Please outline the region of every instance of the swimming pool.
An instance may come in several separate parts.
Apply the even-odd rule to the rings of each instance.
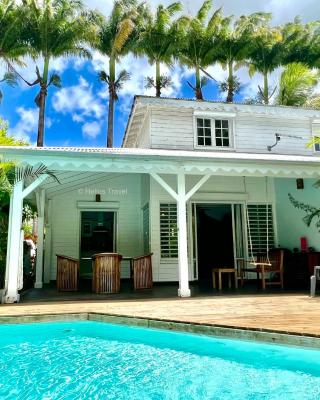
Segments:
[[[138,400],[153,399],[161,400],[220,399],[250,399],[313,400],[320,399],[320,350],[298,348],[219,338],[87,321],[79,322],[63,322],[17,325],[0,325],[0,400],[39,399],[39,400],[114,399]]]

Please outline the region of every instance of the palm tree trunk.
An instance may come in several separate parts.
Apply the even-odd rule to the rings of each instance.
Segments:
[[[268,105],[269,103],[269,95],[268,78],[268,72],[265,72],[264,75],[264,79],[263,98],[264,104]]]
[[[37,147],[43,147],[44,143],[45,118],[46,105],[47,91],[48,73],[49,71],[49,59],[45,57],[44,63],[44,67],[43,71],[42,82],[40,82],[40,86],[39,103],[38,102],[39,110],[38,129],[37,142]]]
[[[196,67],[196,88],[195,93],[197,101],[198,100],[203,100],[203,96],[202,92],[201,83],[200,68],[198,64]]]
[[[231,103],[233,102],[234,92],[234,87],[233,68],[233,62],[231,61],[229,61],[228,66],[228,70],[229,74],[228,79],[228,90],[226,102]]]
[[[160,97],[161,95],[161,76],[160,67],[160,63],[157,59],[156,64],[156,97]]]
[[[115,91],[115,66],[116,62],[114,57],[112,56],[110,57],[109,66],[109,99],[108,120],[107,142],[107,148],[113,147],[114,125],[114,113]]]

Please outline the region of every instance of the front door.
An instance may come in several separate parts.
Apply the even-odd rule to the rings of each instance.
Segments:
[[[108,252],[115,252],[115,212],[97,211],[83,211],[81,214],[81,232],[80,255],[80,276],[85,277],[90,277],[92,273],[92,261],[91,259],[94,254]]]
[[[231,204],[196,204],[196,211],[197,246],[198,272],[198,278],[200,283],[208,286],[212,284],[212,268],[234,268],[234,255],[233,222],[233,210]]]

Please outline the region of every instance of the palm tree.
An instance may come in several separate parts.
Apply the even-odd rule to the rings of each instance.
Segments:
[[[258,86],[258,94],[264,104],[268,104],[277,89],[273,88],[271,92],[270,91],[268,79],[270,74],[283,63],[285,54],[285,43],[283,39],[283,33],[281,27],[271,27],[269,25],[272,15],[265,13],[256,13],[257,17],[255,21],[256,25],[250,39],[251,44],[249,52],[249,74],[251,78],[257,71],[263,75],[263,87]]]
[[[232,102],[235,94],[239,92],[240,88],[240,82],[235,73],[238,69],[246,64],[246,59],[248,55],[253,21],[255,14],[251,16],[242,16],[232,24],[232,17],[226,18],[224,19],[224,23],[218,35],[215,45],[208,53],[207,57],[210,64],[214,63],[218,59],[223,68],[228,71],[228,76],[226,80],[220,83],[220,92],[227,92],[226,102]]]
[[[34,100],[39,108],[39,118],[38,127],[37,146],[43,146],[44,140],[45,121],[46,101],[48,93],[48,89],[52,86],[61,87],[61,78],[55,73],[50,74],[50,60],[61,57],[90,57],[90,53],[86,47],[86,43],[93,39],[94,35],[94,26],[92,23],[92,14],[85,11],[81,0],[23,0],[23,8],[25,24],[24,27],[24,36],[30,44],[31,51],[35,60],[41,62],[44,66],[36,66],[36,77],[35,81],[31,83],[26,80],[19,74],[23,81],[30,86],[39,86],[39,92]]]
[[[294,106],[304,106],[307,102],[312,96],[313,91],[318,82],[319,78],[319,72],[314,70],[310,70],[306,65],[299,63],[292,63],[287,65],[285,69],[281,75],[279,87],[279,93],[277,99],[277,103],[281,105]]]
[[[4,64],[7,70],[6,72],[0,80],[0,84],[4,82],[12,86],[17,85],[17,78],[12,68],[12,65],[17,65],[22,66],[23,65],[22,57],[29,54],[29,50],[28,43],[23,39],[22,30],[22,25],[23,17],[21,11],[21,7],[18,7],[13,0],[0,0],[0,63]],[[1,102],[3,95],[0,90],[0,102]]]
[[[179,30],[187,19],[183,17],[176,21],[172,22],[172,17],[178,12],[182,10],[182,4],[179,2],[175,2],[166,7],[159,5],[155,13],[149,17],[148,23],[144,31],[140,35],[135,52],[138,54],[146,55],[150,64],[156,66],[155,71],[155,80],[151,77],[147,77],[147,88],[155,87],[156,91],[156,96],[161,97],[161,89],[168,87],[172,84],[171,78],[169,76],[161,75],[161,63],[171,66],[174,57],[178,50],[178,38]]]
[[[212,0],[205,0],[195,17],[189,17],[189,22],[182,43],[179,55],[180,62],[190,68],[195,68],[196,82],[194,87],[189,81],[188,84],[194,91],[196,99],[203,100],[202,88],[207,82],[207,77],[214,79],[205,69],[207,67],[215,61],[211,55],[210,60],[207,53],[214,47],[220,30],[223,25],[229,23],[229,19],[223,19],[221,9],[216,10],[208,21],[209,13],[212,7]],[[201,72],[203,72],[205,76],[201,77]]]
[[[114,119],[114,107],[118,97],[118,91],[123,86],[124,82],[130,78],[130,74],[123,69],[117,77],[116,72],[116,64],[122,56],[126,55],[132,49],[137,37],[138,32],[145,17],[146,17],[147,9],[144,3],[139,3],[135,0],[117,0],[114,4],[112,11],[108,18],[101,20],[99,30],[98,39],[94,46],[101,54],[109,58],[109,69],[108,73],[104,71],[99,72],[99,78],[108,85],[109,95],[107,142],[107,147],[113,147]]]

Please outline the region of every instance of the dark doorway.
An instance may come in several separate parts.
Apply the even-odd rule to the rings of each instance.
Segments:
[[[199,283],[206,286],[212,285],[212,268],[234,268],[233,228],[232,225],[232,206],[227,204],[204,204],[196,206],[198,263],[198,275]]]
[[[92,265],[91,258],[94,254],[106,252],[113,252],[115,249],[115,212],[93,211],[85,211],[81,213],[81,235],[80,256],[81,260],[80,267],[80,276],[85,277],[86,275],[90,276],[92,272]]]

